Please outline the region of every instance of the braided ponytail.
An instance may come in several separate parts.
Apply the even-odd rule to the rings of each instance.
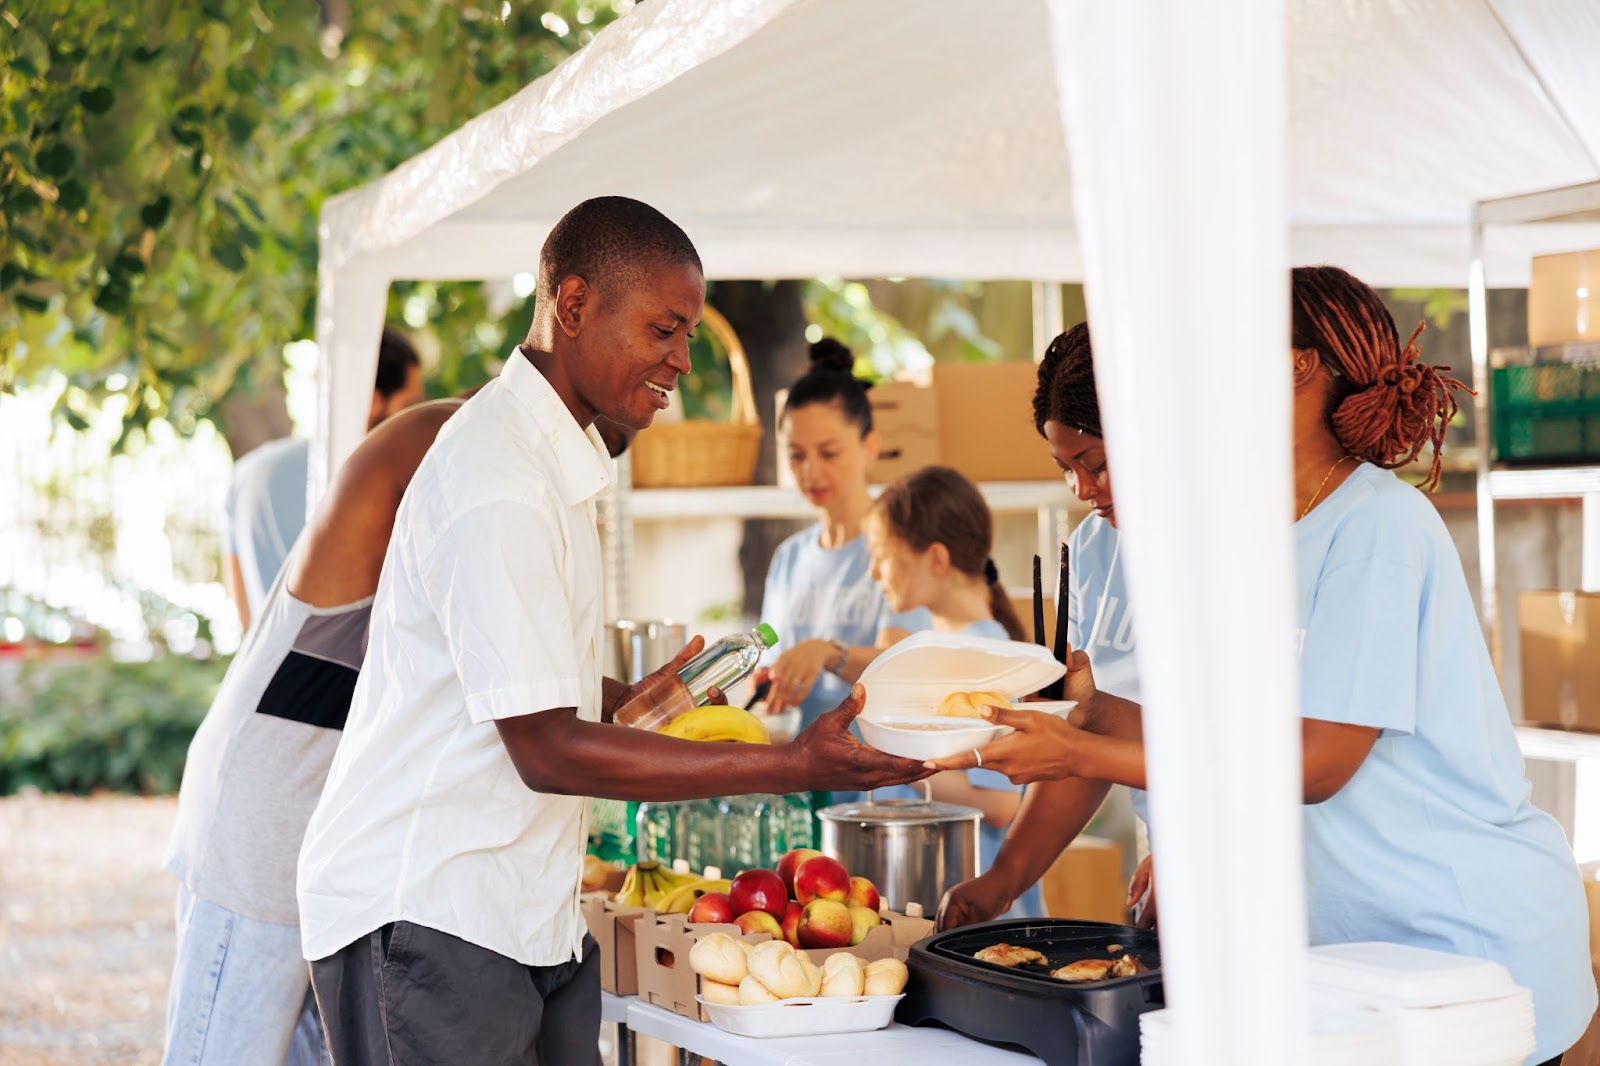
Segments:
[[[1446,428],[1459,409],[1454,392],[1467,389],[1462,382],[1443,373],[1452,368],[1422,363],[1416,341],[1424,327],[1421,323],[1402,348],[1392,316],[1373,289],[1340,268],[1330,266],[1298,267],[1292,271],[1292,347],[1311,350],[1337,375],[1329,410],[1329,423],[1340,445],[1357,458],[1389,470],[1414,461],[1428,443],[1433,449],[1429,472],[1421,487],[1427,492],[1437,488],[1441,474],[1441,454]]]

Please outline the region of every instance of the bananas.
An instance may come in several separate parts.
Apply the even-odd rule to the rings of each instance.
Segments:
[[[700,896],[710,892],[729,892],[732,883],[727,879],[701,879],[688,884],[682,885],[660,899],[654,909],[659,913],[689,914]]]
[[[764,724],[754,715],[740,708],[724,705],[710,705],[696,708],[673,720],[660,730],[663,735],[684,739],[700,741],[770,744],[770,737]]]
[[[653,860],[640,862],[629,868],[622,886],[616,896],[617,902],[628,905],[646,907],[661,913],[688,913],[698,896],[706,891],[727,891],[729,882],[725,881],[708,881],[698,875],[687,873],[678,873]],[[674,910],[665,909],[665,903],[670,897]]]

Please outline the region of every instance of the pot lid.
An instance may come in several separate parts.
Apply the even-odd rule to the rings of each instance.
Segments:
[[[818,811],[818,818],[832,822],[853,822],[864,824],[924,825],[979,820],[982,812],[974,808],[944,803],[910,799],[889,799],[891,800],[853,802],[833,805]]]
[[[860,680],[868,695],[863,715],[874,719],[890,713],[932,713],[939,702],[953,691],[997,691],[1013,699],[1037,691],[1065,675],[1066,669],[1047,648],[1032,643],[924,630],[884,650],[862,673]]]

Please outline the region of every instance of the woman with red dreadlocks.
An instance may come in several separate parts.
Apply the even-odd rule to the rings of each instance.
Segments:
[[[1339,268],[1320,266],[1293,270],[1294,485],[1308,917],[1313,944],[1373,941],[1405,943],[1494,960],[1533,993],[1537,1032],[1533,1063],[1554,1063],[1581,1036],[1597,1004],[1587,949],[1587,912],[1579,872],[1558,823],[1531,805],[1522,761],[1458,557],[1440,516],[1423,495],[1389,472],[1433,448],[1425,490],[1439,483],[1441,442],[1462,384],[1420,360],[1416,333],[1402,346],[1391,316],[1374,290]],[[1099,420],[1087,326],[1057,337],[1040,368],[1034,416],[1070,486],[1094,511],[1072,535],[1073,583],[1066,605],[1072,648],[1066,694],[1081,704],[1070,723],[1039,712],[990,708],[987,716],[1016,730],[981,750],[981,764],[1032,786],[990,871],[948,892],[939,915],[944,927],[990,919],[1033,883],[1086,823],[1112,782],[1145,788],[1135,633],[1117,555],[1116,515]],[[1144,863],[1130,892],[1154,921],[1154,884]],[[976,766],[973,752],[929,764],[941,770]]]

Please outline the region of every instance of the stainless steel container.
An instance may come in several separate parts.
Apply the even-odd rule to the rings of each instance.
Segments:
[[[839,860],[851,873],[870,878],[893,909],[903,912],[907,903],[919,903],[931,918],[947,888],[977,875],[977,837],[981,813],[976,809],[941,803],[902,799],[870,801],[834,805],[817,812],[822,824],[821,851]]]
[[[653,671],[669,662],[687,643],[687,628],[685,624],[671,621],[649,621],[619,620],[608,624],[605,654],[605,675],[628,684],[636,683]]]

